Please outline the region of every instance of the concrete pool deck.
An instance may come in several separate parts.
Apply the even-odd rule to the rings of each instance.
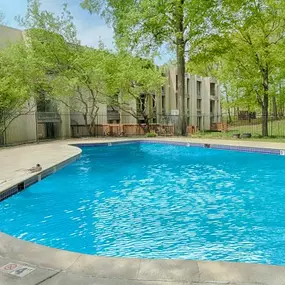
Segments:
[[[179,260],[157,260],[122,258],[110,258],[87,255],[50,248],[21,240],[0,232],[0,285],[20,284],[27,285],[41,284],[46,285],[70,285],[74,284],[85,285],[140,285],[144,284],[155,285],[184,285],[188,284],[205,285],[229,284],[238,285],[285,285],[285,267],[238,263]],[[27,170],[37,163],[41,164],[43,168],[42,174],[48,170],[48,174],[63,166],[62,162],[67,162],[78,158],[81,152],[79,148],[69,145],[73,144],[100,143],[108,142],[136,140],[137,139],[88,139],[86,140],[70,140],[15,147],[0,150],[0,194],[12,187],[32,178],[40,179],[37,174],[32,174]],[[230,141],[181,138],[159,138],[150,140],[154,141],[181,142],[202,144],[236,146],[248,148],[255,148],[285,150],[285,143],[275,143],[251,141]]]

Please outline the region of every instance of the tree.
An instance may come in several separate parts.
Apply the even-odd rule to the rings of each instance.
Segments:
[[[67,4],[63,4],[61,13],[58,17],[53,13],[45,10],[41,10],[41,0],[28,0],[27,7],[27,11],[24,17],[18,16],[14,19],[23,27],[27,29],[28,35],[32,37],[32,33],[34,29],[45,32],[49,31],[49,34],[56,34],[61,36],[67,42],[73,44],[79,44],[77,37],[76,27],[73,22],[73,17],[68,9]]]
[[[143,121],[146,127],[144,130],[148,132],[150,131],[150,125],[155,117],[154,110],[157,99],[161,94],[161,87],[165,82],[165,77],[163,77],[161,69],[154,65],[152,61],[133,56],[127,53],[116,53],[114,59],[116,63],[111,65],[117,67],[112,69],[112,79],[111,84],[115,90],[119,90],[119,97],[111,96],[110,105],[116,106],[139,121]],[[111,94],[112,91],[108,93]]]
[[[76,33],[75,28],[72,22],[72,18],[65,5],[62,14],[59,18],[52,13],[41,10],[39,0],[29,1],[29,5],[27,15],[23,18],[18,18],[19,22],[28,29],[28,44],[30,52],[36,60],[39,66],[45,74],[41,81],[38,89],[39,93],[66,106],[72,111],[83,116],[85,126],[88,131],[89,135],[94,135],[95,130],[94,126],[97,118],[100,104],[113,104],[126,111],[131,99],[139,99],[142,92],[149,94],[159,85],[154,86],[154,82],[161,84],[161,75],[157,69],[148,61],[149,68],[142,69],[146,65],[145,61],[139,58],[135,58],[125,52],[124,55],[108,51],[101,43],[98,50],[80,46],[76,38]],[[115,100],[117,93],[120,93],[120,100]],[[128,112],[134,115],[133,111],[128,108]],[[146,111],[142,112],[146,116]]]
[[[271,98],[275,98],[274,86],[279,84],[281,80],[276,80],[284,71],[284,63],[285,25],[285,6],[278,0],[244,0],[232,1],[224,0],[219,7],[220,13],[216,13],[216,20],[211,22],[216,24],[215,29],[218,30],[215,41],[219,46],[224,45],[225,49],[221,50],[215,44],[216,52],[217,57],[225,62],[221,70],[226,67],[229,76],[234,78],[235,83],[242,91],[244,98],[248,98],[248,102],[258,104],[262,111],[262,136],[268,136],[269,103]],[[197,55],[207,53],[208,45],[203,42],[195,46]]]
[[[59,101],[69,107],[74,112],[83,116],[84,122],[89,135],[94,135],[96,118],[97,118],[100,104],[106,104],[117,90],[111,84],[112,78],[112,74],[107,71],[112,68],[113,55],[105,50],[97,50],[85,47],[78,47],[73,49],[72,60],[68,66],[68,68],[60,72],[51,80],[52,94],[52,98]]]
[[[5,18],[4,13],[0,11],[0,24],[4,24],[5,20]]]
[[[33,98],[34,91],[33,87],[36,82],[41,71],[38,69],[36,63],[27,51],[24,43],[17,43],[0,50],[0,63],[1,61],[0,70],[0,136],[4,134],[4,133],[12,122],[21,115],[28,114],[35,106]]]
[[[151,54],[157,54],[157,50],[162,46],[168,46],[171,50],[175,50],[177,63],[178,77],[178,85],[179,107],[181,118],[181,134],[186,135],[185,94],[185,59],[187,54],[187,49],[190,47],[193,40],[204,36],[211,32],[211,26],[208,16],[215,7],[215,0],[127,0],[119,0],[115,1],[109,0],[83,0],[82,7],[88,10],[102,15],[114,27],[117,46],[122,49],[138,52],[148,56]]]

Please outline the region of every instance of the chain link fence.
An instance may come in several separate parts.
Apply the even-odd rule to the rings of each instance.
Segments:
[[[247,116],[229,116],[229,114],[205,116],[201,115],[197,116],[175,116],[163,114],[155,114],[150,117],[145,117],[141,116],[135,117],[127,114],[97,115],[93,120],[86,118],[81,114],[35,113],[29,114],[22,114],[8,124],[0,123],[0,146],[16,145],[26,143],[33,143],[41,141],[70,138],[99,137],[144,137],[148,133],[155,133],[159,136],[177,136],[181,135],[181,125],[183,118],[187,126],[187,135],[197,137],[228,138],[240,136],[242,137],[246,134],[257,138],[262,136],[262,121],[263,119],[261,115]],[[268,134],[270,137],[285,138],[285,118],[279,117],[269,116],[268,121]]]

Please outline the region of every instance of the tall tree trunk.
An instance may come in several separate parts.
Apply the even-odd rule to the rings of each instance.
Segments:
[[[87,114],[83,114],[83,115],[85,126],[87,130],[89,135],[92,136],[92,132],[90,127],[88,123],[88,121]]]
[[[278,106],[279,109],[278,112],[279,117],[283,118],[284,116],[284,104],[283,100],[282,87],[281,82],[279,85],[279,96],[280,100]]]
[[[273,96],[272,101],[273,107],[272,105],[273,109],[273,119],[276,120],[278,119],[278,111],[277,107],[276,96]]]
[[[226,100],[228,107],[227,105],[228,119],[228,123],[232,123],[231,110],[229,106],[228,90],[227,86],[226,85],[225,88]]]
[[[180,128],[179,133],[182,135],[186,135],[187,123],[186,123],[185,100],[185,52],[184,29],[184,12],[183,10],[184,0],[179,0],[179,2],[177,6],[176,14],[177,26],[177,34],[176,38],[177,46],[177,55],[176,53],[177,59],[177,66],[178,86],[177,91],[179,106],[179,115],[181,119],[180,122]]]
[[[263,93],[262,112],[262,136],[268,137],[268,112],[269,98],[268,94],[269,86],[269,78],[268,71],[268,67],[267,65],[264,71],[263,82]]]

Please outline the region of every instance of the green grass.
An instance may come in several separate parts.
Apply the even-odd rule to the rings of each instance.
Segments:
[[[245,125],[234,124],[236,125],[231,125],[229,128],[230,131],[237,133],[251,133],[254,137],[258,137],[262,135],[262,127],[261,123],[257,124],[253,123],[249,123]],[[285,120],[277,120],[275,121],[270,121],[268,125],[269,131],[269,136],[280,137],[284,137],[285,139]]]
[[[225,139],[232,139],[233,134],[238,134],[251,133],[253,138],[247,139],[242,140],[260,140],[280,142],[285,142],[285,120],[279,120],[275,121],[270,121],[268,127],[269,125],[269,137],[262,137],[262,124],[256,121],[251,123],[243,121],[241,122],[236,122],[230,125],[229,126],[229,132],[215,132],[207,131],[197,133],[191,137],[200,138]]]

